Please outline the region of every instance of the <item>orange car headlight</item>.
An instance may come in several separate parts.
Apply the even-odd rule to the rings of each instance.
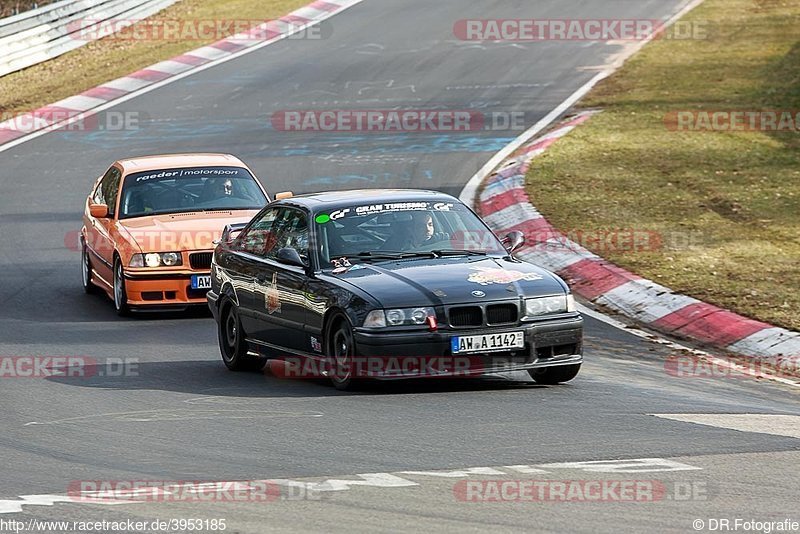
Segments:
[[[153,253],[149,253],[151,254],[146,254],[144,258],[145,264],[149,267],[153,268],[161,266],[162,261],[160,255]]]
[[[176,266],[182,263],[180,254],[172,252],[173,253],[165,253],[161,255],[161,259],[162,263],[166,266]]]
[[[144,267],[155,268],[164,266],[169,267],[179,266],[182,265],[182,258],[180,253],[172,252],[167,252],[163,253],[134,254],[129,264],[130,267],[139,268]]]

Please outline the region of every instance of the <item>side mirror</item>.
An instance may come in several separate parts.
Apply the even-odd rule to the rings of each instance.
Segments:
[[[229,243],[234,240],[233,234],[237,234],[243,230],[249,223],[245,222],[246,223],[235,223],[226,225],[219,239],[213,241],[213,245],[217,245],[221,243]]]
[[[109,210],[107,204],[90,204],[89,209],[90,215],[95,218],[107,218],[109,215]]]
[[[287,248],[282,248],[278,250],[276,258],[278,262],[288,265],[296,266],[304,268],[307,267],[306,263],[302,260],[297,250],[293,248]]]
[[[510,255],[512,253],[523,245],[525,241],[525,237],[523,233],[519,231],[513,231],[506,235],[501,241]]]

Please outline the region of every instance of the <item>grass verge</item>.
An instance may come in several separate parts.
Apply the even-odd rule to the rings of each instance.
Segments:
[[[750,110],[800,110],[800,5],[778,0],[708,0],[684,19],[707,29],[708,37],[702,40],[662,40],[653,42],[583,100],[580,106],[604,110],[534,161],[526,182],[532,202],[557,227],[569,235],[601,236],[620,230],[656,234],[655,247],[607,246],[608,240],[585,239],[587,248],[630,270],[686,294],[757,319],[800,331],[800,140],[800,131],[672,131],[664,124],[668,113],[685,111]]]
[[[85,46],[59,57],[0,78],[0,111],[14,113],[30,111],[131,73],[148,66],[214,42],[228,35],[220,35],[210,39],[139,40],[107,38],[92,42]],[[153,16],[152,19],[175,21],[213,21],[266,20],[278,18],[298,8],[308,4],[312,0],[182,0]]]
[[[10,17],[24,12],[30,10],[45,6],[54,2],[57,0],[0,0],[0,18]]]

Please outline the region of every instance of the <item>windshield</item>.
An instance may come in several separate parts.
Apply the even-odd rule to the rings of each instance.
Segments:
[[[396,202],[394,203],[363,205],[320,213],[315,218],[320,243],[321,261],[323,267],[333,265],[332,259],[346,258],[350,261],[368,261],[372,259],[391,259],[395,257],[412,257],[417,254],[430,257],[447,254],[463,253],[507,254],[501,243],[479,218],[460,202]]]
[[[201,211],[260,209],[267,203],[267,199],[253,176],[245,168],[231,167],[201,167],[165,170],[156,170],[128,175],[125,179],[120,204],[120,219],[151,215]]]

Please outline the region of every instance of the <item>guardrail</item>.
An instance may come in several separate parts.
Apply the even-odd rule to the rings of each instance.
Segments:
[[[83,36],[93,28],[85,23],[90,20],[96,28],[103,27],[103,22],[115,19],[126,21],[114,26],[120,29],[132,24],[134,20],[150,16],[179,0],[62,0],[62,1],[0,20],[0,76],[5,75],[53,58],[85,45],[92,41]]]

